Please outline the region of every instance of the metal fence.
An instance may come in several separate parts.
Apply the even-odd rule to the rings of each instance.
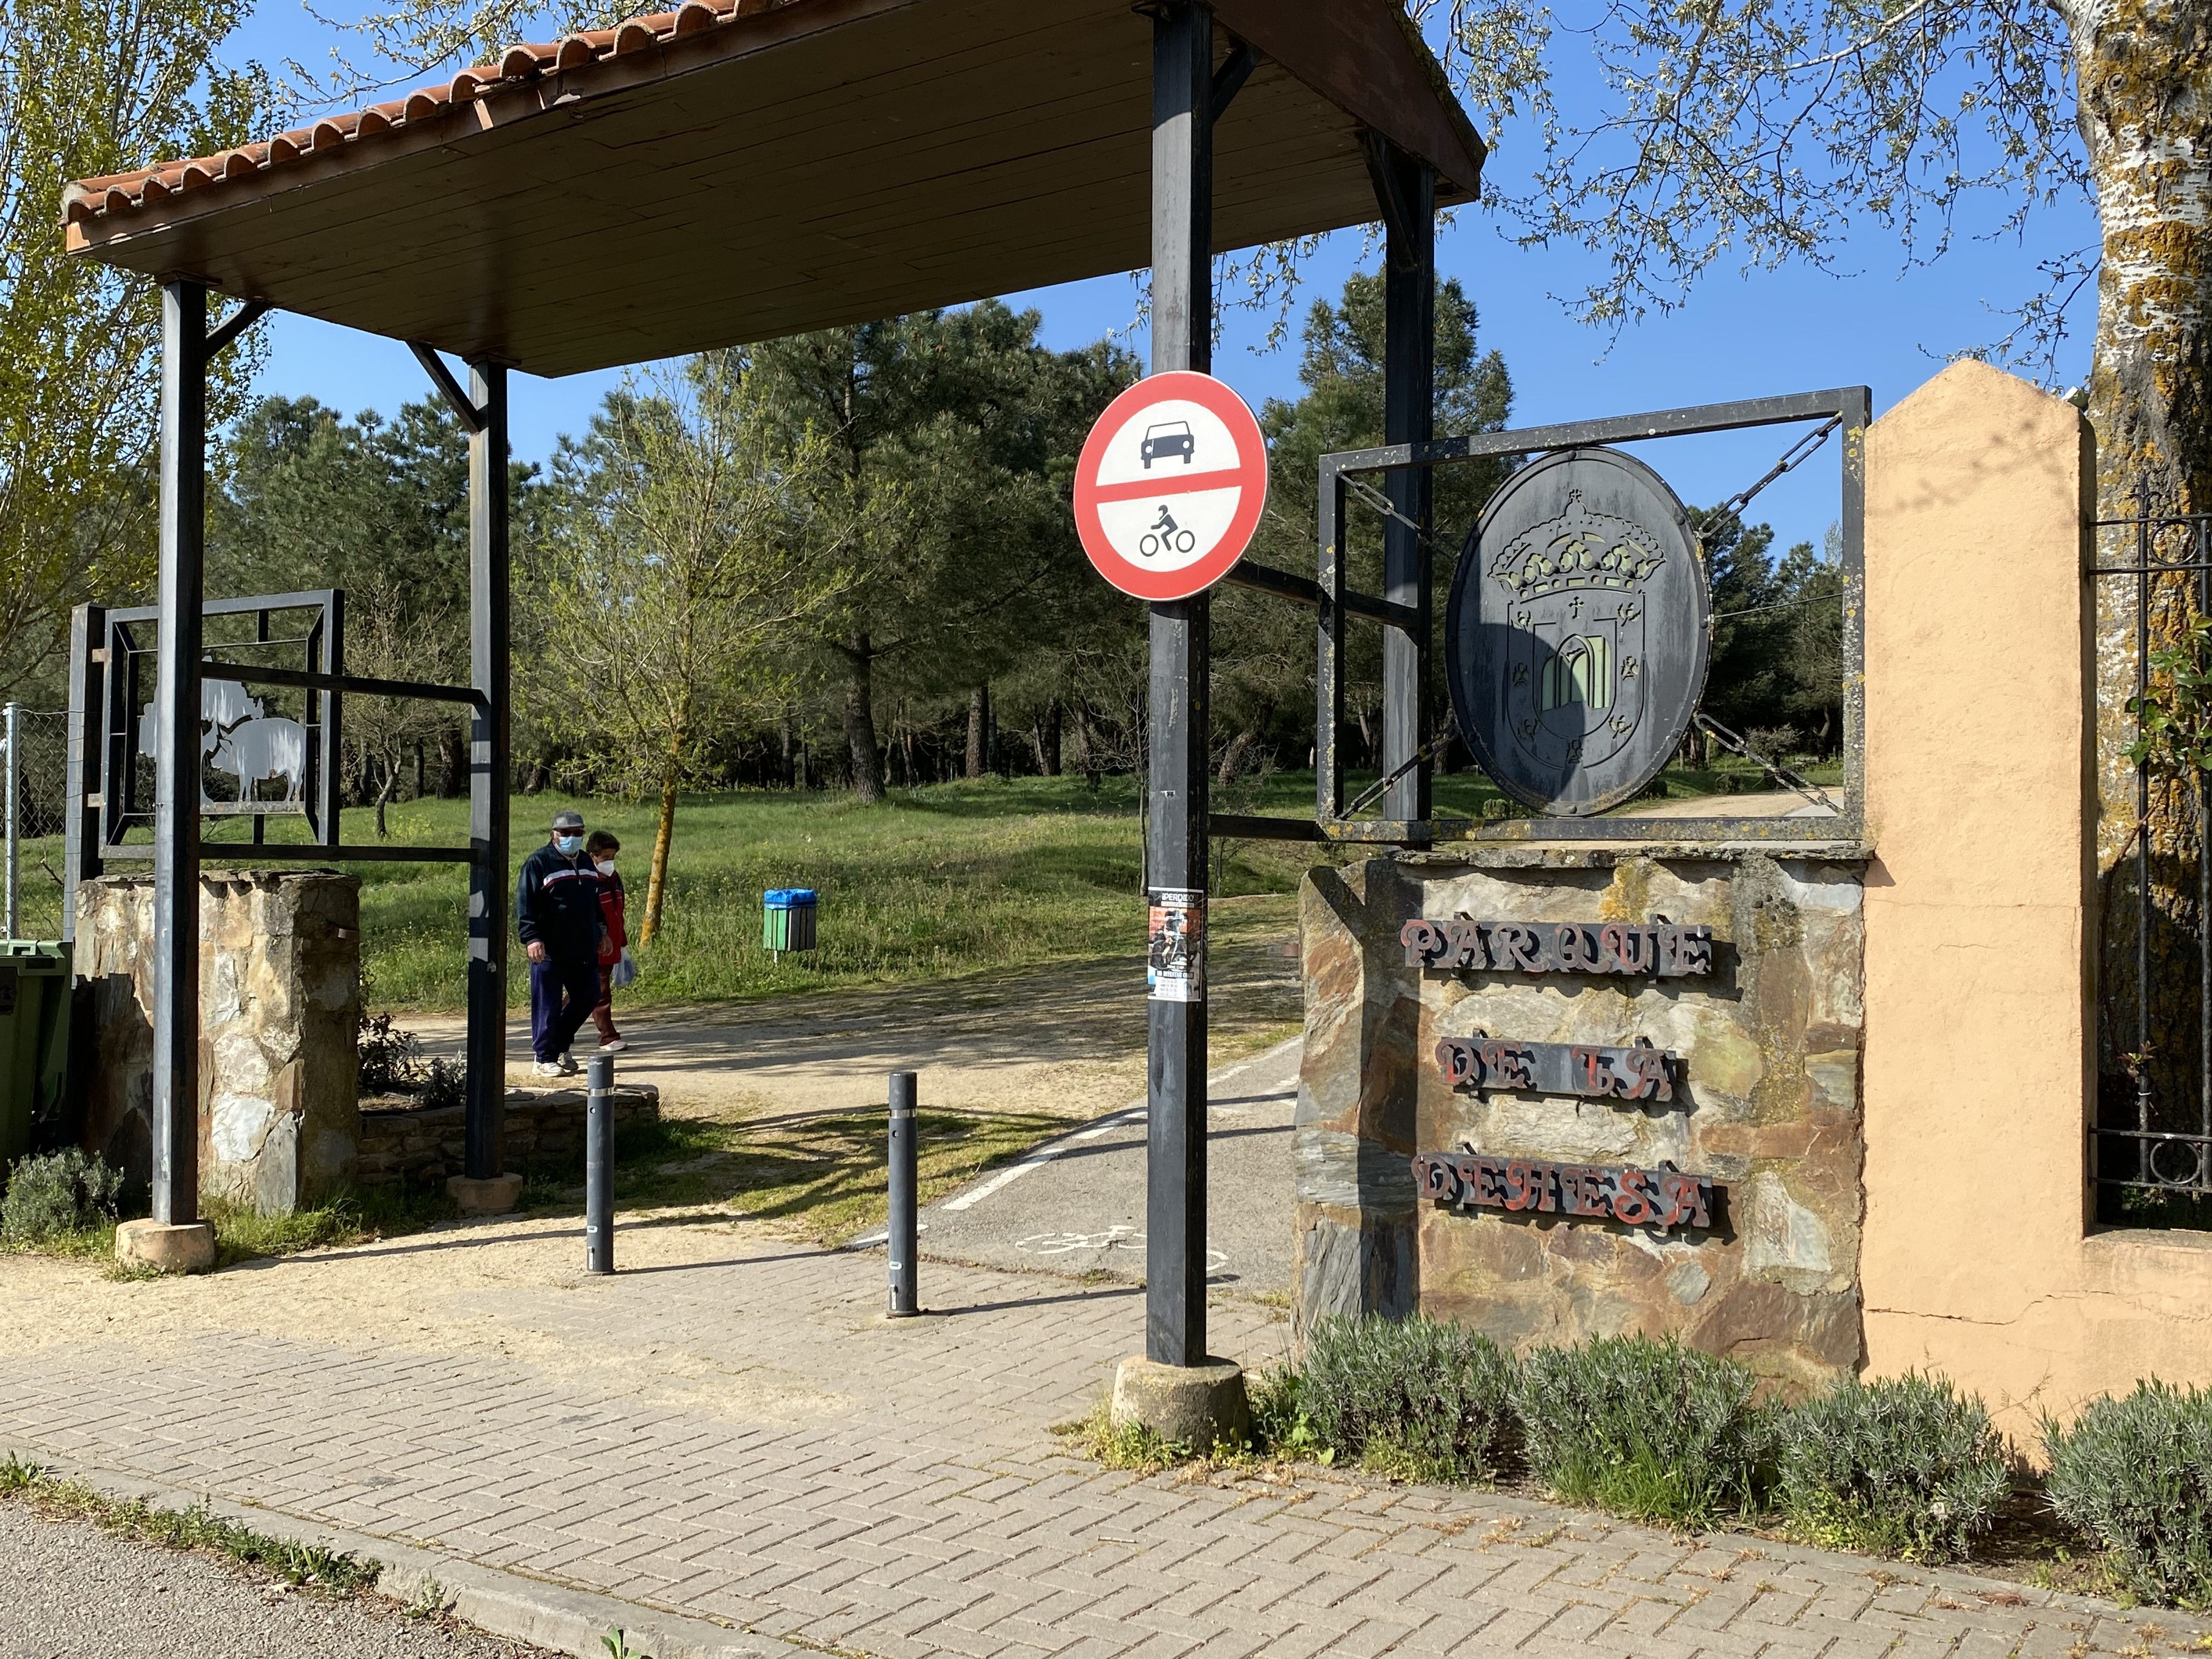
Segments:
[[[63,884],[59,850],[33,848],[27,844],[62,836],[65,827],[68,781],[67,716],[63,713],[33,710],[11,702],[4,706],[4,723],[0,723],[0,769],[4,769],[4,805],[0,807],[0,830],[4,835],[4,927],[7,939],[21,937],[27,882],[50,881],[57,894]]]
[[[2089,1141],[2099,1220],[2112,1224],[2212,1229],[2212,861],[2204,855],[2212,836],[2212,514],[2159,515],[2146,504],[2136,518],[2100,522],[2100,560],[2092,568],[2096,584],[2100,892],[2099,1090]]]

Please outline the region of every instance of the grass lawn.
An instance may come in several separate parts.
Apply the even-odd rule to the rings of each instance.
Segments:
[[[1075,777],[980,781],[895,792],[884,805],[863,809],[842,793],[744,792],[686,798],[678,812],[661,936],[638,956],[641,977],[625,999],[629,1006],[755,999],[797,991],[910,981],[1135,952],[1143,939],[1139,792],[1133,778],[1109,778],[1094,792]],[[462,1006],[466,884],[458,866],[362,865],[365,1000],[371,1008],[450,1012]],[[514,853],[519,864],[557,808],[571,805],[623,838],[633,936],[642,915],[653,830],[651,807],[545,794],[514,799]],[[1307,844],[1238,842],[1218,845],[1212,890],[1218,896],[1292,892],[1303,869],[1333,855]],[[761,945],[760,894],[779,886],[811,886],[822,893],[819,949],[775,961]],[[60,844],[30,842],[23,853],[26,933],[51,939],[58,931]],[[403,844],[455,845],[465,837],[465,802],[426,799],[389,808],[390,838]],[[1312,774],[1286,771],[1255,790],[1224,791],[1218,810],[1310,816]],[[1498,792],[1477,774],[1437,779],[1437,811],[1477,817]],[[1723,772],[1669,772],[1668,785],[1676,797],[1712,793]],[[363,809],[345,814],[348,842],[373,841],[374,815]],[[220,842],[240,827],[221,823],[211,827],[208,864],[221,866]],[[272,840],[303,833],[297,821],[275,822]],[[526,999],[526,975],[513,978],[518,1005]],[[1352,796],[1372,780],[1348,778]]]

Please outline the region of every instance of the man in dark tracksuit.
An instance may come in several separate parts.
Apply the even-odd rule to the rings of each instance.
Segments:
[[[599,997],[601,915],[599,875],[585,848],[584,819],[574,810],[562,810],[553,817],[551,840],[532,853],[520,867],[516,896],[517,927],[530,961],[533,1045],[537,1074],[550,1078],[579,1070],[568,1050],[577,1030],[588,1018]]]

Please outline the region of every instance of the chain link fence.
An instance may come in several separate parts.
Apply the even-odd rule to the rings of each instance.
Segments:
[[[37,711],[9,703],[0,733],[0,830],[4,830],[5,931],[8,937],[53,939],[59,935],[64,891],[62,839],[66,823],[68,776],[68,715],[63,712]]]

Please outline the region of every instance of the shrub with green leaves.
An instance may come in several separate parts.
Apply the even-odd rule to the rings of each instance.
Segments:
[[[94,1227],[112,1224],[125,1179],[121,1171],[76,1148],[70,1148],[50,1154],[27,1156],[10,1165],[4,1197],[0,1197],[0,1238],[12,1243],[31,1245],[48,1243]]]
[[[1384,1473],[1421,1480],[1486,1480],[1495,1477],[1511,1443],[1514,1360],[1487,1337],[1458,1325],[1419,1315],[1398,1322],[1375,1316],[1319,1321],[1311,1334],[1296,1393],[1297,1408],[1322,1446]]]
[[[2112,1570],[2134,1594],[2146,1600],[2194,1606],[2212,1605],[2212,1391],[2146,1381],[2123,1399],[2101,1398],[2085,1408],[2069,1428],[2046,1416],[2042,1430],[2051,1466],[2046,1484],[2051,1503],[2062,1517],[2094,1536],[2107,1551]]]
[[[1741,1365],[1664,1341],[1639,1337],[1603,1337],[1569,1347],[1540,1350],[1523,1358],[1514,1396],[1528,1465],[1565,1501],[1607,1508],[1632,1516],[1675,1525],[1700,1525],[1757,1512],[1772,1478],[1778,1412],[1757,1401],[1755,1376]]]
[[[1866,1383],[1853,1380],[1787,1413],[1782,1421],[1778,1503],[1796,1528],[1813,1542],[1937,1564],[1962,1558],[1992,1524],[2013,1484],[2002,1443],[1979,1397],[1961,1395],[1945,1379],[1911,1374]]]

